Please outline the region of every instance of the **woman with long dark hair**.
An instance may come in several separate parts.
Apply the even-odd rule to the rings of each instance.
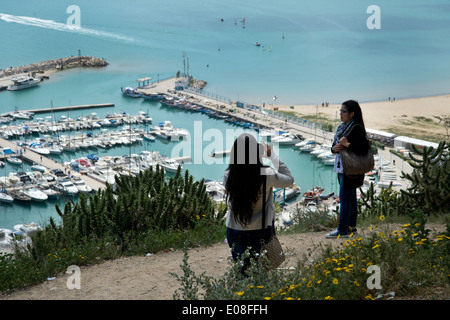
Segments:
[[[358,210],[357,206],[356,189],[363,184],[364,174],[356,175],[347,175],[343,170],[340,158],[339,153],[343,148],[347,148],[351,151],[358,154],[363,154],[367,153],[370,146],[366,137],[366,132],[361,109],[359,103],[353,100],[349,100],[342,103],[340,110],[340,115],[342,123],[337,129],[332,146],[332,151],[335,155],[336,159],[335,164],[335,170],[338,174],[338,179],[340,186],[339,198],[340,200],[340,213],[338,226],[336,230],[326,235],[327,238],[348,237],[349,234],[357,232],[356,226]]]
[[[267,243],[274,232],[273,227],[275,212],[273,201],[273,187],[282,188],[292,186],[294,179],[289,170],[285,165],[267,144],[261,144],[256,141],[255,137],[249,134],[242,134],[235,141],[230,152],[230,164],[224,174],[224,183],[226,191],[226,199],[229,209],[226,221],[227,231],[227,240],[232,252],[233,259],[237,261],[248,248],[252,257],[259,253],[261,248],[261,237]],[[266,227],[262,230],[263,183],[266,178],[266,212],[264,225]],[[262,160],[263,156],[271,160],[277,170],[263,165]],[[251,259],[245,258],[242,273],[248,266]]]

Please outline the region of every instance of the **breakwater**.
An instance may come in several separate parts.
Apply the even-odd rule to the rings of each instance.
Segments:
[[[12,67],[0,70],[0,78],[12,76],[19,74],[28,73],[44,73],[48,71],[62,70],[75,67],[104,67],[108,65],[107,61],[104,59],[88,56],[71,56],[73,57],[68,57],[44,61],[17,67]]]

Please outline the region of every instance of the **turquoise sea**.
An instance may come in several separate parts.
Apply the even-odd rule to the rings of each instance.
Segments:
[[[189,60],[189,74],[208,82],[206,90],[212,94],[250,103],[272,103],[275,95],[279,104],[319,104],[323,102],[338,103],[348,99],[367,101],[385,100],[389,97],[404,98],[450,93],[450,5],[447,0],[417,1],[375,1],[356,0],[318,1],[270,0],[230,1],[171,0],[161,1],[136,0],[129,2],[114,0],[109,1],[23,0],[2,2],[0,6],[0,69],[79,54],[105,58],[110,66],[100,69],[77,69],[55,74],[38,87],[20,92],[0,91],[0,113],[20,109],[60,106],[105,103],[114,103],[116,107],[72,112],[71,117],[94,112],[101,116],[114,112],[125,111],[132,115],[141,110],[149,113],[155,123],[169,119],[175,125],[193,131],[195,121],[201,121],[203,131],[213,128],[223,131],[235,128],[222,121],[211,119],[201,114],[163,108],[160,104],[124,98],[119,87],[136,84],[136,79],[149,76],[155,80],[173,76],[179,70],[183,73],[183,52]],[[291,148],[280,148],[280,156],[287,163],[303,192],[317,184],[325,188],[325,193],[336,191],[336,179],[330,168]],[[42,204],[29,206],[0,204],[0,227],[12,228],[14,224],[33,221],[45,222],[50,215],[55,215],[54,201]],[[197,178],[221,179],[226,163],[210,165],[189,163],[184,166]],[[111,149],[107,153],[121,155],[152,148],[168,155],[176,144],[158,141],[153,144]],[[368,21],[379,24],[380,29],[368,29]],[[20,169],[7,166],[5,173]],[[80,28],[67,27],[79,21]],[[375,4],[380,11],[368,11]],[[70,156],[59,160],[68,162]]]

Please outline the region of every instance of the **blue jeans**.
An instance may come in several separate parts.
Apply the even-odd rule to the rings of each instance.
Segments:
[[[236,261],[241,258],[241,257],[249,247],[250,257],[252,258],[256,258],[256,253],[260,253],[261,247],[261,230],[252,230],[246,231],[227,228],[227,241],[229,246],[232,250],[232,256],[235,262]],[[273,228],[274,227],[270,226],[264,229],[262,236],[265,242],[269,241],[273,233]],[[250,258],[244,258],[244,265],[241,271],[245,275],[245,270],[249,267],[250,263]]]
[[[340,234],[349,234],[349,227],[354,228],[356,227],[358,210],[357,205],[356,189],[348,189],[344,188],[344,179],[343,174],[339,173],[340,190],[339,194],[340,202],[340,214],[339,219],[338,230]]]

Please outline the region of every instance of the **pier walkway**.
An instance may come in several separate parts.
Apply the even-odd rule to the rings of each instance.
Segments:
[[[261,126],[265,128],[281,128],[294,134],[299,134],[306,138],[315,138],[317,142],[326,143],[331,143],[335,133],[323,131],[319,128],[310,127],[297,123],[274,117],[268,114],[265,114],[258,110],[245,109],[236,106],[236,102],[227,102],[223,100],[217,100],[212,97],[205,96],[200,92],[185,91],[181,90],[178,91],[174,90],[175,84],[179,79],[175,77],[152,83],[147,86],[141,87],[136,91],[148,94],[164,94],[176,98],[184,98],[193,103],[227,115],[231,117],[235,117]]]
[[[67,168],[62,164],[55,161],[51,159],[26,148],[23,149],[19,146],[7,140],[0,138],[0,146],[4,148],[8,148],[15,152],[14,156],[19,156],[24,160],[32,163],[36,163],[46,167],[47,169],[52,170],[59,169],[64,172]],[[79,177],[90,187],[94,190],[105,189],[106,185],[90,177],[79,173],[72,170],[71,173],[74,177]],[[21,155],[19,150],[23,150]]]

